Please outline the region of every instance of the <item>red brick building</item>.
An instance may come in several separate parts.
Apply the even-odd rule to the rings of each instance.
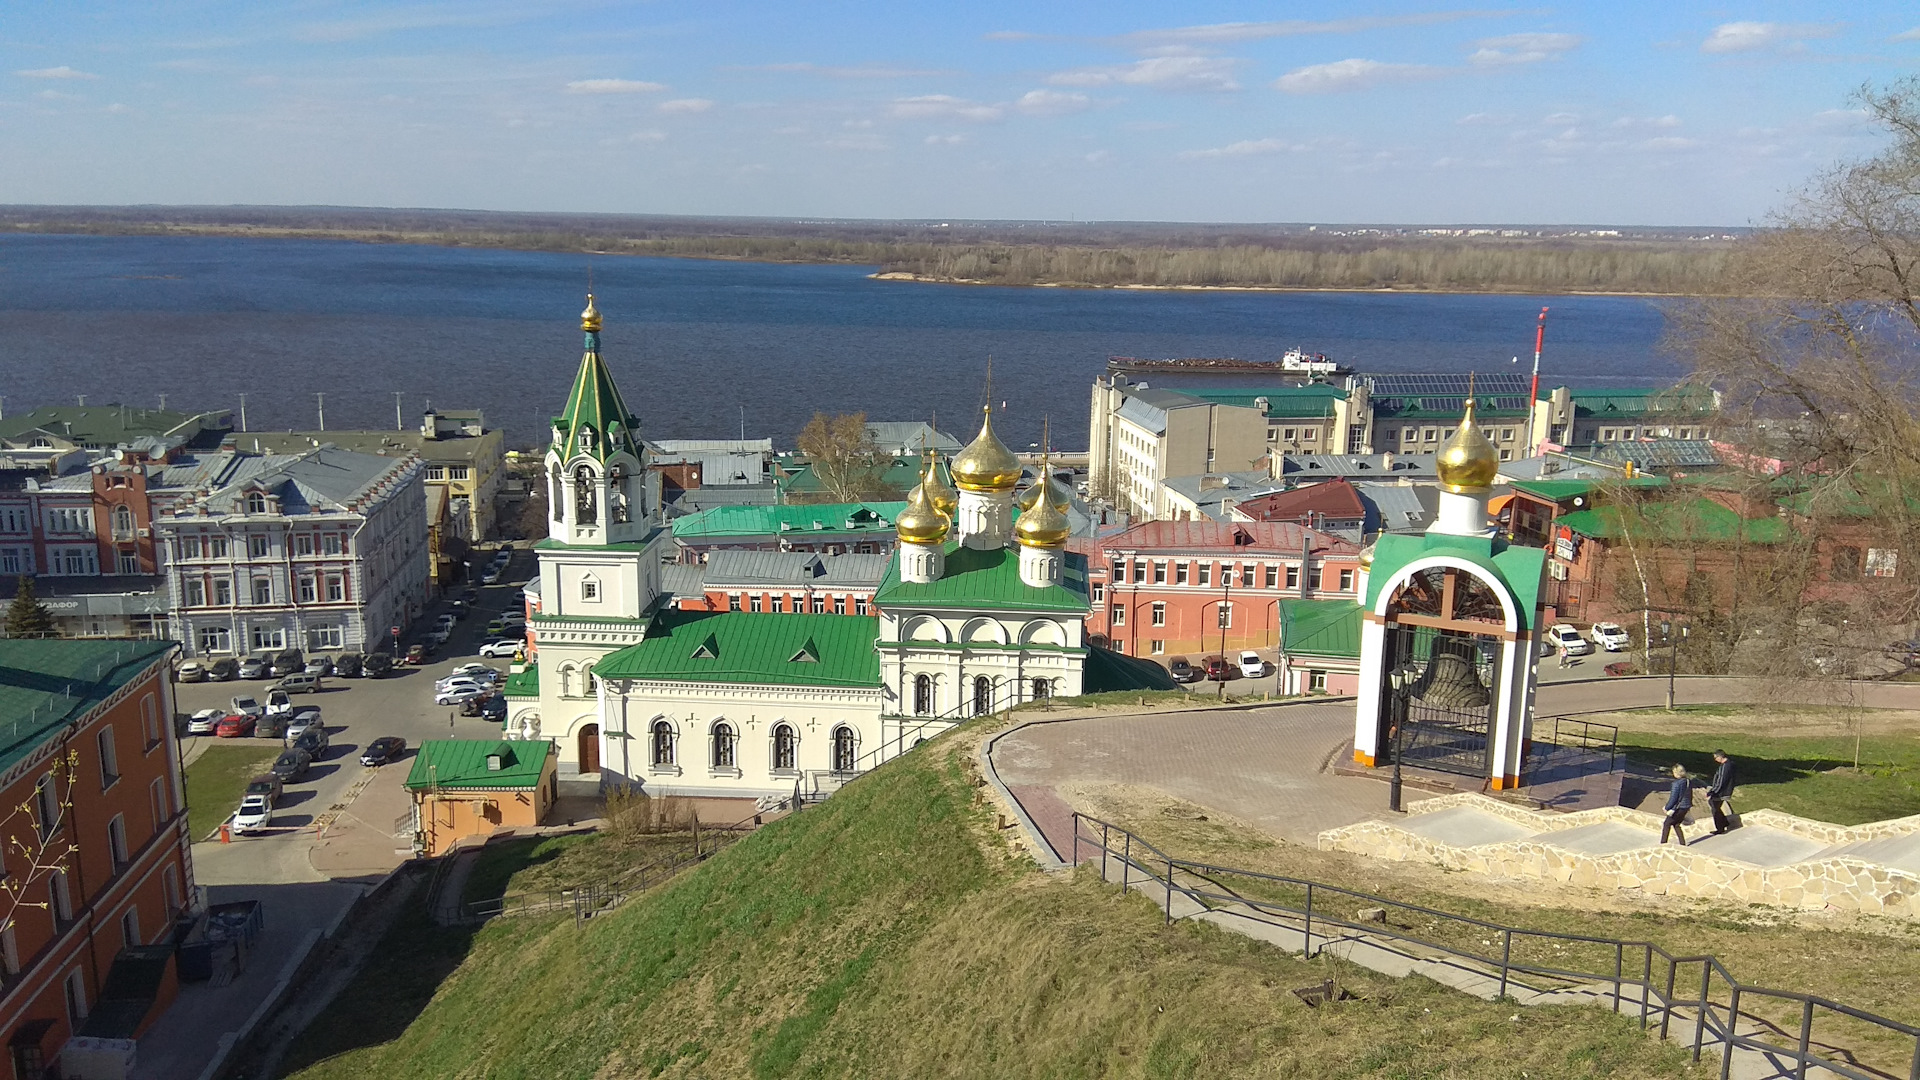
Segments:
[[[0,820],[11,915],[0,935],[0,1034],[8,1043],[6,1077],[18,1080],[45,1076],[74,1034],[110,1039],[135,1039],[171,1003],[178,987],[171,942],[177,917],[189,907],[193,888],[186,817],[172,725],[171,642],[112,640],[2,640],[0,649],[0,730],[10,733],[0,745],[0,805],[10,808]],[[112,983],[137,988],[130,998],[103,992],[118,967],[127,969]]]
[[[1345,539],[1294,524],[1269,522],[1153,521],[1097,541],[1082,541],[1073,546],[1088,551],[1092,609],[1085,626],[1090,641],[1130,655],[1152,658],[1259,650],[1271,661],[1282,621],[1280,603],[1285,599],[1355,599],[1360,547]]]

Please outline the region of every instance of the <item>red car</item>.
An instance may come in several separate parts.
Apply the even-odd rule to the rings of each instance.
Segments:
[[[219,721],[214,729],[216,737],[227,738],[251,736],[255,730],[257,718],[251,715],[241,714],[230,714]]]

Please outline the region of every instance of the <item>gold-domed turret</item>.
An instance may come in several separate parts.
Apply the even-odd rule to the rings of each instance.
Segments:
[[[991,405],[984,410],[983,425],[974,441],[951,460],[950,473],[960,490],[978,493],[1007,492],[1016,487],[1022,474],[1020,463],[1013,453],[998,438],[991,428]]]
[[[896,520],[896,531],[901,542],[930,545],[944,543],[951,528],[951,519],[937,508],[922,485],[916,485],[909,495],[906,507]]]
[[[933,506],[951,519],[957,511],[958,494],[941,474],[940,463],[936,454],[930,452],[927,456],[922,475],[921,484]]]
[[[1014,538],[1016,542],[1029,547],[1057,547],[1065,543],[1071,532],[1071,525],[1063,510],[1050,498],[1037,499],[1033,506],[1022,513],[1014,527]]]
[[[599,332],[602,328],[602,321],[601,316],[597,308],[593,294],[589,293],[587,297],[587,304],[581,315],[581,327],[583,331],[592,332]]]
[[[1480,492],[1490,488],[1499,468],[1498,452],[1476,426],[1474,399],[1468,398],[1465,404],[1465,412],[1458,428],[1442,449],[1436,463],[1438,477],[1444,490],[1460,494]]]
[[[1040,475],[1037,480],[1015,498],[1015,506],[1023,513],[1031,511],[1042,498],[1043,493],[1056,508],[1064,511],[1069,504],[1069,499],[1060,487],[1050,477],[1051,470],[1049,465],[1043,461]]]

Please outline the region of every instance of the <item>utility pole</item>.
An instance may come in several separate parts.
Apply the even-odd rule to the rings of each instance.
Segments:
[[[1232,670],[1227,654],[1226,645],[1227,630],[1231,614],[1230,598],[1231,582],[1223,573],[1223,596],[1217,617],[1220,631],[1220,655],[1223,666],[1218,686],[1217,698],[1223,700],[1225,683]]]
[[[239,393],[240,405],[240,430],[244,432],[248,431],[246,408],[247,393]]]
[[[395,391],[393,394],[395,402],[396,431],[404,431],[404,424],[402,408],[402,392]]]
[[[86,403],[86,395],[81,394],[77,396],[78,406],[84,407]]]
[[[159,407],[161,411],[166,411],[167,394],[162,393],[158,395],[159,403]]]
[[[1538,453],[1536,438],[1536,419],[1540,362],[1543,345],[1545,324],[1549,308],[1543,306],[1537,320],[1536,337],[1529,397],[1527,425],[1527,441],[1526,454],[1530,457]]]
[[[318,427],[320,431],[325,431],[324,402],[324,393],[313,393],[317,400],[318,416]]]

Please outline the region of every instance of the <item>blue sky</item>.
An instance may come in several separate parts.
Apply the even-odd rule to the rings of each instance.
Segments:
[[[0,203],[280,203],[777,216],[1745,225],[1757,221],[1816,170],[1879,145],[1849,97],[1863,83],[1885,84],[1920,71],[1920,6],[1907,2],[1689,4],[1636,0],[1484,9],[1401,3],[888,3],[466,1],[446,3],[8,0],[0,9]]]

